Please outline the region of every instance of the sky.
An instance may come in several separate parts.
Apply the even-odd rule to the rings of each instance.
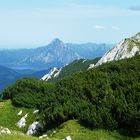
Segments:
[[[105,43],[116,43],[120,42],[124,38],[129,37],[134,35],[138,32],[140,32],[140,0],[0,0],[0,49],[7,48],[32,48],[40,46],[46,45],[50,42],[55,38],[59,38],[65,42],[78,43],[88,42]]]

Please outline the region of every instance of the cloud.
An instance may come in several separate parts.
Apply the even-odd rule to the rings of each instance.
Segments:
[[[117,26],[112,26],[112,29],[115,30],[119,30],[121,29]]]
[[[112,26],[108,27],[110,26],[106,27],[102,25],[95,25],[94,28],[98,30],[109,29],[107,30],[112,29],[117,31],[121,29],[117,26]]]
[[[105,29],[105,27],[101,25],[95,25],[95,29],[99,29],[100,30]]]
[[[117,31],[121,29],[117,26],[113,26],[109,27],[110,26],[106,27],[102,25],[95,25],[94,28],[100,30],[107,29],[105,28],[110,29],[112,29]]]
[[[129,10],[136,11],[140,11],[140,6],[133,6],[129,8]]]

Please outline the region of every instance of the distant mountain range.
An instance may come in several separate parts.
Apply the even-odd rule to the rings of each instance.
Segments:
[[[0,50],[0,91],[14,83],[17,80],[23,77],[32,77],[39,78],[43,77],[46,73],[49,73],[52,68],[57,67],[59,68],[75,60],[78,60],[82,58],[87,59],[93,59],[96,57],[101,56],[113,46],[112,44],[101,44],[89,43],[81,44],[63,43],[60,39],[56,38],[51,43],[46,46],[33,49],[29,49],[9,50]]]
[[[34,49],[29,49],[9,50],[1,50],[0,53],[0,65],[15,69],[33,69],[40,70],[47,69],[55,67],[61,67],[77,59],[82,59],[80,58],[89,59],[94,59],[94,58],[102,56],[106,51],[110,50],[113,46],[113,44],[97,44],[93,43],[77,44],[67,43],[63,43],[60,39],[56,38],[49,44],[47,46],[41,47]]]

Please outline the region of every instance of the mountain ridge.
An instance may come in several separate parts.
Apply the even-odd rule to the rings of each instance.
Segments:
[[[70,63],[75,60],[78,59],[84,58],[87,59],[94,59],[94,58],[102,56],[103,54],[111,48],[112,48],[112,44],[103,44],[89,43],[77,44],[69,43],[65,43],[59,39],[57,38],[52,41],[48,45],[40,47],[34,49],[30,49],[6,50],[0,50],[0,65],[6,66],[7,67],[17,69],[15,68],[26,69],[32,69],[41,70],[56,67],[61,67],[68,63]]]
[[[92,60],[84,59],[82,59],[76,60],[72,62],[71,63],[66,65],[63,67],[59,68],[55,68],[55,67],[52,69],[45,75],[40,79],[42,80],[52,82],[57,82],[58,80],[68,76],[72,75],[76,73],[81,72],[88,70],[88,68],[92,62],[93,63],[96,64],[97,62],[100,58],[96,58]]]
[[[127,38],[123,40],[117,45],[107,52],[106,52],[102,58],[97,62],[95,66],[98,66],[103,64],[104,63],[105,63],[115,60],[115,61],[127,58],[130,58],[134,56],[138,53],[140,54],[140,33],[138,33],[134,36],[129,38]]]

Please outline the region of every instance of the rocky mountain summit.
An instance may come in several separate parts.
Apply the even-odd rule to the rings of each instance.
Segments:
[[[132,57],[138,53],[139,55],[140,51],[140,33],[137,33],[136,35],[130,38],[127,38],[123,40],[117,45],[112,49],[106,53],[105,54],[97,63],[95,66],[97,66],[102,65],[102,64],[110,61],[119,60],[127,58],[131,58]]]

